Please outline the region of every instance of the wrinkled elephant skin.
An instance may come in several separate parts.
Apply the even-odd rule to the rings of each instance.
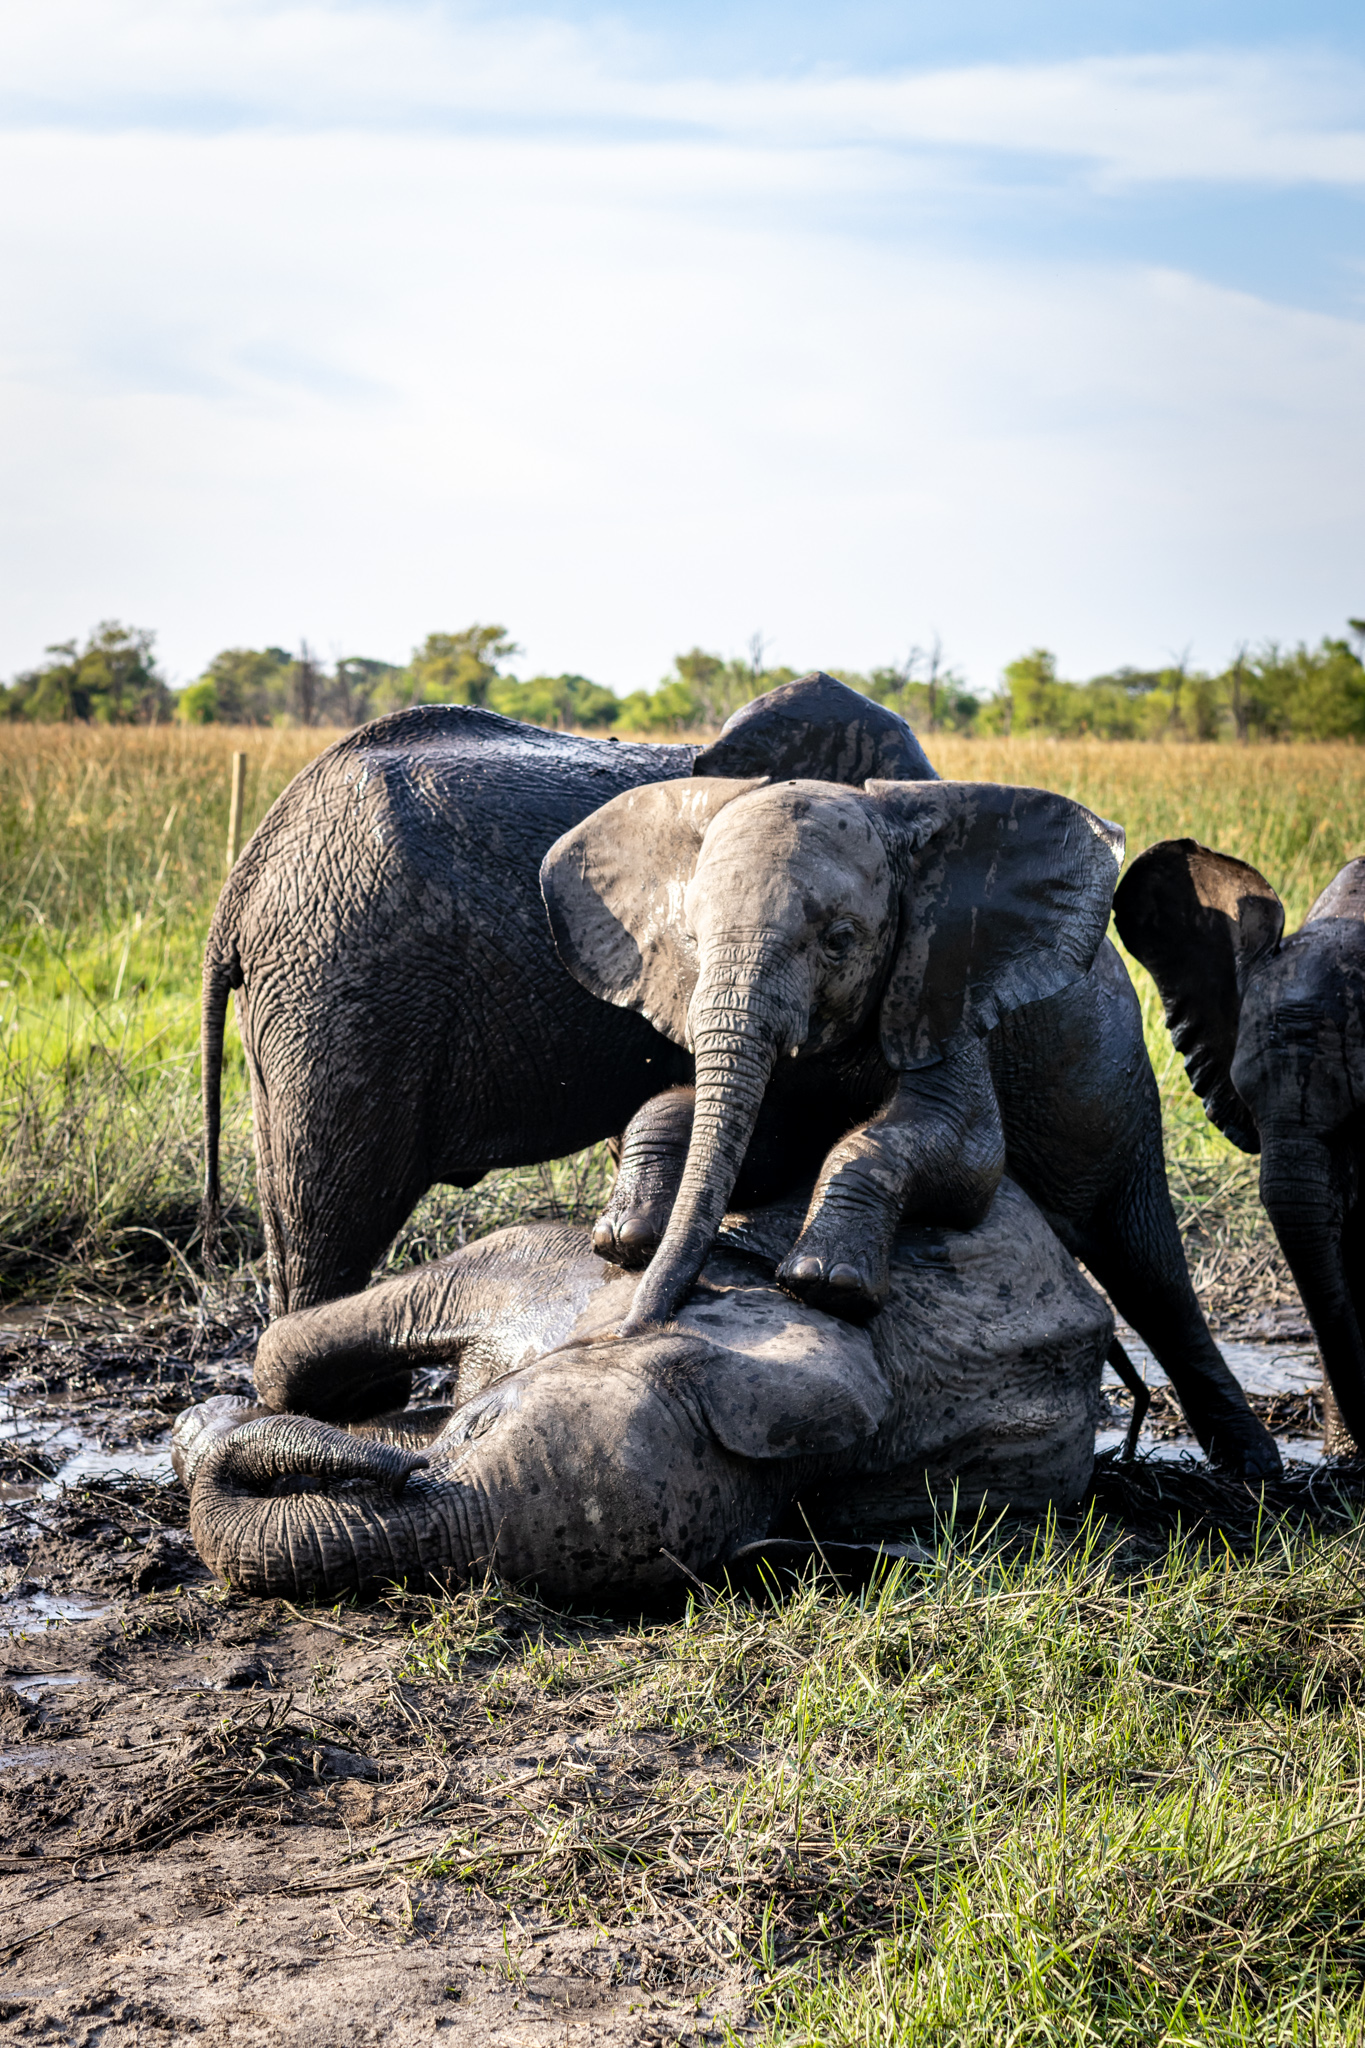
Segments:
[[[695,1084],[655,1096],[625,1132],[616,1192],[595,1236],[599,1251],[626,1267],[648,1266],[626,1329],[666,1322],[708,1255],[720,1218],[735,1199],[759,1202],[817,1174],[812,1200],[779,1265],[778,1281],[797,1298],[854,1320],[874,1318],[888,1294],[891,1238],[904,1221],[968,1227],[985,1212],[1003,1170],[1020,1183],[1157,1354],[1202,1445],[1218,1463],[1250,1479],[1278,1471],[1279,1455],[1212,1341],[1194,1296],[1166,1184],[1159,1105],[1135,992],[1105,935],[1123,842],[1120,830],[1055,792],[982,783],[872,781],[859,790],[818,781],[676,780],[624,793],[575,827],[546,854],[541,883],[564,965],[607,1006],[641,1015],[694,1060]]]
[[[251,1085],[258,1185],[276,1314],[364,1287],[376,1262],[421,1195],[435,1182],[469,1187],[492,1168],[553,1158],[617,1134],[658,1088],[690,1077],[689,1061],[640,1015],[601,1009],[558,963],[538,887],[538,865],[551,842],[611,797],[661,777],[818,774],[849,781],[935,775],[905,722],[828,677],[815,674],[744,706],[712,747],[631,744],[546,731],[463,705],[420,705],[350,733],[305,768],[269,810],[235,866],[216,908],[204,961],[202,1030],[207,1168],[204,1241],[211,1246],[217,1226],[220,1070],[227,999],[234,992]]]
[[[713,1579],[736,1554],[788,1529],[834,1542],[892,1542],[956,1501],[959,1516],[985,1505],[1035,1514],[1077,1500],[1091,1475],[1100,1372],[1113,1321],[1026,1196],[1007,1181],[973,1231],[906,1230],[895,1243],[891,1300],[870,1330],[795,1302],[771,1281],[772,1250],[793,1224],[776,1210],[732,1218],[698,1285],[668,1330],[614,1338],[639,1281],[596,1259],[586,1230],[522,1225],[363,1294],[284,1318],[263,1337],[257,1383],[277,1407],[306,1392],[314,1377],[343,1361],[357,1390],[368,1359],[376,1388],[402,1363],[446,1362],[457,1376],[457,1408],[390,1418],[353,1431],[219,1397],[177,1420],[175,1461],[191,1487],[193,1534],[206,1563],[255,1594],[334,1597],[398,1579],[452,1581],[491,1570],[556,1602],[650,1599],[692,1576]]]

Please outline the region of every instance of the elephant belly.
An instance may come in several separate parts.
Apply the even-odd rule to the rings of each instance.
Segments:
[[[1032,1514],[1077,1502],[1090,1480],[1100,1406],[1099,1379],[1114,1323],[1104,1300],[1089,1286],[1027,1195],[1007,1179],[984,1222],[973,1231],[907,1230],[896,1240],[892,1300],[871,1328],[878,1355],[896,1390],[895,1407],[856,1464],[857,1482],[821,1489],[807,1505],[813,1525],[832,1540],[888,1540],[907,1529],[936,1522],[955,1504],[959,1519],[982,1508]]]

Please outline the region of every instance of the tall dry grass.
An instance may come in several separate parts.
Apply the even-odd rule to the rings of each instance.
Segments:
[[[72,1262],[115,1278],[191,1238],[200,1170],[197,1039],[199,959],[224,866],[230,754],[247,753],[245,832],[251,831],[292,776],[337,735],[322,729],[0,727],[0,1285],[42,1286]],[[943,734],[928,743],[940,770],[953,777],[1028,782],[1062,790],[1125,825],[1131,853],[1161,837],[1187,834],[1260,865],[1296,920],[1345,859],[1365,849],[1365,751],[1347,745],[1165,746],[1031,738],[966,740]],[[1169,1044],[1150,982],[1137,970],[1151,1050],[1159,1073],[1177,1168],[1243,1185],[1248,1168],[1205,1123]],[[490,1184],[470,1197],[439,1196],[414,1224],[424,1250],[523,1205],[565,1200],[560,1178],[533,1175]],[[225,1184],[247,1246],[255,1226],[246,1089],[240,1047],[230,1029],[225,1064]],[[571,1201],[594,1199],[604,1168],[592,1162]]]
[[[199,1174],[197,1035],[199,956],[225,866],[230,756],[237,749],[248,754],[244,827],[249,832],[294,774],[336,735],[311,731],[0,726],[0,1284],[41,1287],[70,1272],[139,1275],[192,1233]],[[226,1064],[225,1165],[247,1243],[253,1230],[249,1135],[240,1047],[230,1033]]]

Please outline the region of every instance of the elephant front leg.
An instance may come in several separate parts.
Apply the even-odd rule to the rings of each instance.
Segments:
[[[866,1320],[878,1312],[888,1297],[890,1253],[896,1230],[903,1221],[969,1230],[984,1218],[1004,1170],[1005,1145],[996,1099],[981,1043],[973,1038],[933,1067],[898,1076],[892,1097],[877,1115],[839,1141],[825,1159],[799,1239],[776,1272],[779,1285],[799,1299],[850,1320]]]
[[[599,1256],[631,1271],[646,1267],[663,1235],[681,1182],[692,1131],[695,1089],[677,1086],[653,1098],[639,1110],[622,1135],[616,1181],[607,1207],[593,1229],[593,1247]]]

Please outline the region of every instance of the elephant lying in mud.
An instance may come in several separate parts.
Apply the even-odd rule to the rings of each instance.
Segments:
[[[1172,1037],[1210,1120],[1241,1150],[1261,1154],[1260,1195],[1301,1293],[1340,1416],[1356,1445],[1365,1445],[1365,869],[1365,858],[1349,862],[1313,905],[1300,931],[1285,939],[1283,906],[1268,882],[1252,866],[1184,839],[1154,844],[1134,862],[1115,896],[1119,935],[1158,983]]]
[[[285,1317],[264,1332],[256,1367],[263,1408],[224,1396],[183,1412],[175,1426],[175,1465],[191,1486],[191,1527],[204,1562],[242,1589],[264,1595],[337,1597],[395,1580],[457,1579],[491,1570],[556,1602],[648,1600],[693,1577],[705,1580],[782,1532],[838,1543],[892,1542],[951,1506],[1034,1513],[1077,1501],[1091,1475],[1101,1364],[1113,1330],[1111,1317],[1025,1195],[1007,1180],[973,1231],[905,1230],[894,1242],[889,1303],[867,1330],[792,1300],[770,1276],[800,1212],[776,1208],[733,1218],[670,1327],[615,1338],[639,1281],[597,1258],[586,1229],[550,1224],[516,1226],[357,1295]],[[442,1361],[456,1372],[457,1407],[386,1416],[348,1432],[298,1413],[318,1387],[344,1385],[355,1414],[400,1394],[403,1373]]]
[[[205,1244],[211,1249],[217,1229],[220,1074],[227,1000],[233,992],[251,1085],[258,1185],[275,1314],[357,1290],[417,1202],[433,1183],[469,1187],[491,1169],[555,1158],[618,1133],[658,1088],[690,1078],[690,1062],[641,1016],[602,1008],[563,970],[552,945],[537,876],[550,843],[609,798],[644,783],[691,775],[816,775],[853,784],[872,776],[934,778],[934,771],[903,720],[820,673],[755,699],[711,746],[630,744],[550,732],[468,706],[421,706],[383,718],[346,736],[305,768],[273,805],[233,868],[215,910],[205,955],[201,1025],[206,1153]]]
[[[600,1252],[626,1266],[650,1262],[626,1328],[666,1322],[702,1267],[731,1200],[763,1202],[818,1173],[811,1205],[784,1247],[776,1278],[795,1297],[854,1320],[874,1316],[888,1294],[890,1241],[902,1221],[971,1226],[1007,1169],[1157,1354],[1201,1443],[1216,1462],[1247,1478],[1277,1473],[1280,1456],[1210,1337],[1194,1296],[1166,1184],[1159,1105],[1134,990],[1106,934],[1123,833],[1053,792],[983,783],[871,781],[860,790],[799,778],[779,783],[716,778],[661,783],[614,798],[568,833],[546,854],[541,881],[561,959],[579,981],[608,1004],[643,1014],[675,1045],[694,1053],[695,1083],[656,1096],[626,1129],[616,1190],[595,1237]]]

